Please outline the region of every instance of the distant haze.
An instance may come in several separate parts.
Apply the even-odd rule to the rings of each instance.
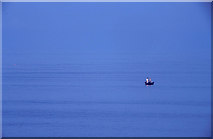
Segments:
[[[211,132],[211,14],[211,3],[120,3],[20,3],[3,3],[3,107],[3,137],[211,137]],[[149,77],[156,83],[152,86],[145,86],[145,77]]]

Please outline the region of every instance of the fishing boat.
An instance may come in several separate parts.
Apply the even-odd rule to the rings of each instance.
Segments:
[[[147,82],[149,83],[145,82],[145,85],[154,85],[154,82]]]

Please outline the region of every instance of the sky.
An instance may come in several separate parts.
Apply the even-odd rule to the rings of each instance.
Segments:
[[[17,3],[3,3],[3,64],[19,64],[54,63],[68,63],[76,61],[84,61],[105,60],[118,57],[136,60],[143,59],[163,61],[192,61],[196,60],[201,62],[210,61],[210,28],[211,24],[210,19],[211,3],[154,3],[74,3]]]

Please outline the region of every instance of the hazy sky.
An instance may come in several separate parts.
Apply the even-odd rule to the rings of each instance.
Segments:
[[[211,9],[211,3],[3,3],[3,64],[40,63],[64,63],[92,60],[106,60],[110,58],[125,58],[135,60],[146,59],[157,59],[161,61],[170,60],[190,61],[202,62],[206,60],[210,62],[210,33],[211,19],[210,15]]]

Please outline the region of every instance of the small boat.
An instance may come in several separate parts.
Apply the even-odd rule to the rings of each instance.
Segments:
[[[145,85],[154,85],[154,82],[147,82],[149,83],[145,82]]]

